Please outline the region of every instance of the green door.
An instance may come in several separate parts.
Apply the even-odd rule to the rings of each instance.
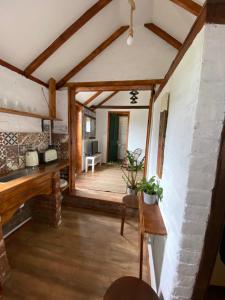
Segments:
[[[119,126],[119,115],[111,113],[110,112],[109,130],[109,136],[108,155],[108,161],[111,161],[116,162],[118,159],[118,144]]]

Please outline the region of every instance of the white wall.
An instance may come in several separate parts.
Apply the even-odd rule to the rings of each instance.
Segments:
[[[128,142],[128,150],[134,150],[137,148],[143,149],[143,153],[145,152],[146,134],[147,130],[148,110],[124,110],[112,109],[115,111],[129,111],[130,113],[129,129]],[[99,142],[99,151],[103,153],[103,162],[106,162],[107,158],[107,143],[108,121],[108,112],[112,110],[104,109],[98,109],[96,113],[96,136]]]
[[[7,99],[8,105],[13,105],[17,100],[22,110],[34,109],[34,112],[46,115],[48,115],[48,106],[45,100],[43,92],[48,102],[48,90],[40,85],[22,76],[3,67],[0,67],[0,104],[3,99]],[[11,114],[0,113],[0,131],[41,132],[41,120],[22,116],[10,115]]]
[[[118,109],[96,109],[96,137],[99,141],[99,149],[103,154],[103,161],[106,162],[107,158],[107,145],[108,123],[108,111],[129,111],[130,113],[129,127],[128,144],[128,150],[134,150],[137,148],[143,149],[143,155],[145,151],[148,114],[148,109],[124,109],[126,110]],[[125,105],[125,106],[130,104],[130,99],[131,95],[127,92],[120,92],[103,105],[103,107],[108,105],[113,106],[121,105]],[[138,105],[148,105],[150,97],[150,91],[140,91],[138,97]]]
[[[161,238],[154,238],[152,247],[156,257],[155,261],[159,292],[165,300],[191,299],[193,287],[200,260],[206,226],[210,209],[211,193],[214,183],[220,137],[225,108],[224,104],[225,100],[225,66],[224,55],[225,45],[224,41],[225,35],[224,26],[207,25],[198,35],[154,105],[154,109],[148,171],[149,176],[156,174],[157,151],[159,127],[159,118],[160,100],[166,92],[170,92],[170,100],[168,122],[165,147],[163,174],[161,182],[164,189],[164,198],[160,206],[168,232],[166,241]]]

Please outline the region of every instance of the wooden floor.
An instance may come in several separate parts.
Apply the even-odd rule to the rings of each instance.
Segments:
[[[125,224],[125,238],[121,237],[119,233],[120,229],[120,218],[113,216],[87,210],[79,210],[72,208],[63,208],[63,222],[59,229],[55,229],[41,224],[28,223],[5,240],[11,268],[11,275],[5,286],[3,293],[3,300],[64,300],[89,300],[98,300],[102,299],[105,292],[112,281],[122,276],[129,275],[138,276],[138,238],[137,223],[132,220],[129,224]],[[147,268],[144,268],[144,280],[147,279]]]
[[[104,164],[101,166],[97,165],[95,168],[95,172],[93,174],[90,169],[87,173],[82,173],[76,177],[76,189],[81,190],[89,190],[107,192],[123,194],[127,193],[126,192],[126,184],[123,179],[122,176],[123,174],[119,165],[120,164]]]

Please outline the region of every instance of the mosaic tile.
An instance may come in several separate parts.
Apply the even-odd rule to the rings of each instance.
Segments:
[[[4,159],[5,160],[0,159],[0,175],[3,175],[7,173],[8,171],[8,169],[6,165],[6,160]]]
[[[6,158],[18,158],[18,145],[13,145],[15,146],[7,146],[5,147],[6,151]]]
[[[0,132],[0,145],[4,145],[4,132]]]
[[[3,145],[17,145],[18,143],[18,134],[13,132],[4,132],[3,135],[3,139],[2,141]]]
[[[5,160],[6,158],[6,150],[4,146],[0,145],[0,158],[1,160]]]

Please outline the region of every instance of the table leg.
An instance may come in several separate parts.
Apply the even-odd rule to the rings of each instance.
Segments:
[[[93,158],[92,160],[92,173],[94,173],[95,166],[95,162]]]
[[[140,233],[140,246],[139,244],[140,249],[139,266],[139,278],[142,279],[143,267],[143,249],[144,239],[144,235],[141,231]]]
[[[85,162],[85,171],[87,174],[88,170],[88,159],[86,157]]]
[[[125,219],[126,215],[126,205],[123,205],[122,210],[121,226],[121,231],[120,232],[121,236],[123,236],[124,228]]]

